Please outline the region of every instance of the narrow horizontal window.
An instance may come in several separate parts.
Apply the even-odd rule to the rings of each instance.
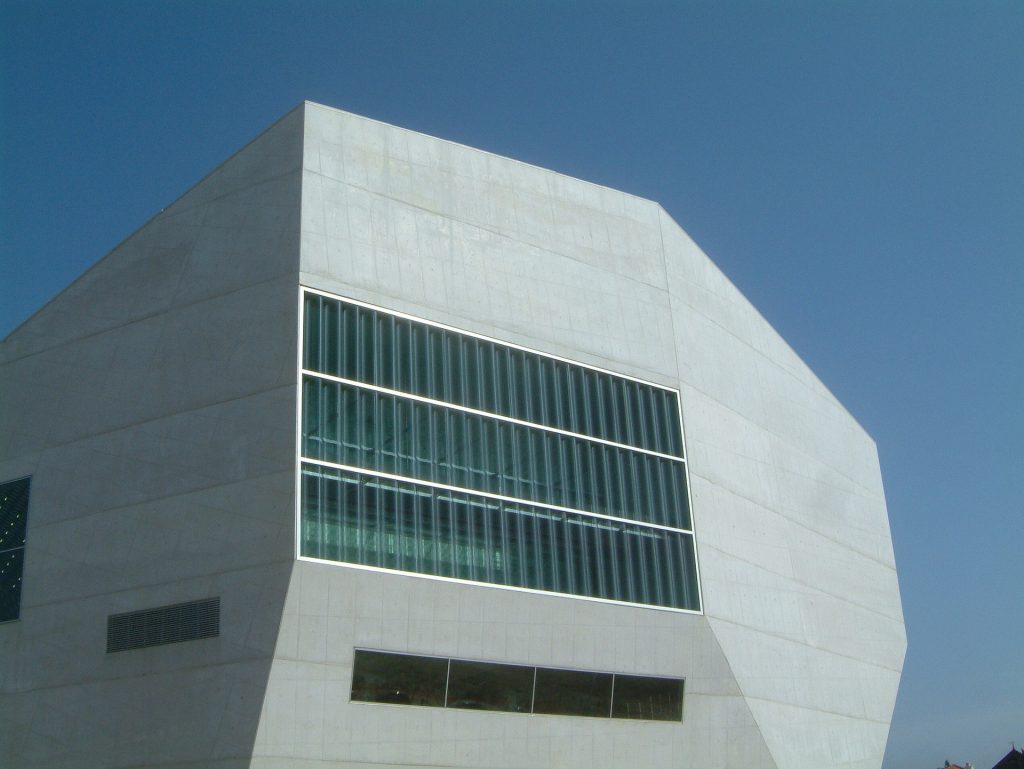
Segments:
[[[607,672],[572,670],[356,649],[354,657],[351,700],[363,702],[549,715],[655,720],[680,722],[682,718],[683,679],[624,675]]]

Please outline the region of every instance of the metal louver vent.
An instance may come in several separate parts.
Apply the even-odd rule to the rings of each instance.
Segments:
[[[107,653],[117,652],[186,641],[219,636],[220,614],[220,597],[211,598],[109,616],[107,630]]]

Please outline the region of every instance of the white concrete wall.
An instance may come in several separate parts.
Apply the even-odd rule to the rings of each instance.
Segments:
[[[901,605],[877,456],[873,442],[784,342],[666,214],[661,215],[680,368],[680,378],[706,614],[779,767],[843,767],[873,769],[881,764],[906,644]]]
[[[656,204],[520,163],[307,103],[301,238],[301,281],[307,285],[677,387],[682,395],[706,617],[621,607],[299,563],[293,574],[253,766],[403,766],[424,763],[455,767],[774,766],[796,769],[880,766],[905,646],[903,624],[877,459],[872,441],[774,331]],[[353,646],[594,669],[686,676],[687,690],[683,725],[621,723],[584,719],[464,713],[348,703]],[[316,681],[312,702],[303,693]]]
[[[521,767],[698,767],[775,766],[708,623],[700,617],[387,574],[301,562],[293,573],[252,764],[259,769],[418,766],[494,768]],[[496,713],[349,703],[354,646],[479,659],[632,673],[686,676],[683,724]]]
[[[0,739],[17,767],[184,766],[345,769],[357,767],[747,767],[876,769],[880,764],[906,642],[877,458],[872,441],[765,321],[656,204],[530,166],[308,103],[290,114],[141,229],[0,345],[0,480],[33,475],[22,621],[0,626]],[[680,388],[706,614],[695,616],[293,561],[297,297],[300,283]],[[687,678],[682,725],[352,704],[349,700],[353,646]],[[113,655],[103,653],[107,614],[221,594],[222,638]]]
[[[295,341],[302,110],[290,114],[119,246],[0,344],[0,479],[32,475],[21,620],[0,625],[0,760],[4,767],[96,767],[248,767],[293,554]],[[116,654],[105,654],[107,615],[211,596],[222,597],[222,635],[218,638]]]

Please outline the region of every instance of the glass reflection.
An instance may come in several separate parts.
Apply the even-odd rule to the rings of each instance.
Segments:
[[[425,657],[360,650],[355,651],[351,699],[358,701],[410,705],[443,707],[448,664],[447,658]]]
[[[452,708],[512,712],[530,712],[533,687],[534,669],[529,667],[457,660],[452,659],[448,682],[447,707]]]
[[[612,682],[613,675],[605,673],[594,673],[582,671],[537,668],[536,687],[534,698],[534,712],[542,714],[555,714],[600,717],[608,717],[611,712]]]
[[[540,714],[669,721],[682,721],[683,679],[627,675],[464,660],[357,649],[354,654],[352,701]]]

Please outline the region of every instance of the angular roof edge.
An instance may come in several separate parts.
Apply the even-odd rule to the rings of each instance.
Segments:
[[[274,129],[298,110],[304,108],[308,102],[303,101],[290,109],[211,169],[198,180],[183,191],[170,202],[133,229],[129,234],[119,240],[108,250],[97,258],[83,271],[14,327],[0,340],[0,344],[5,343],[35,318],[48,308],[66,292],[85,279],[111,255],[130,241],[172,207],[202,185],[263,137]]]
[[[302,104],[332,112],[336,112],[348,117],[376,124],[390,129],[425,137],[473,152],[485,155],[547,173],[556,175],[573,181],[634,199],[647,204],[662,207],[658,201],[631,192],[606,185],[533,163],[442,137],[426,132],[397,125],[386,121],[315,102],[307,100]]]

